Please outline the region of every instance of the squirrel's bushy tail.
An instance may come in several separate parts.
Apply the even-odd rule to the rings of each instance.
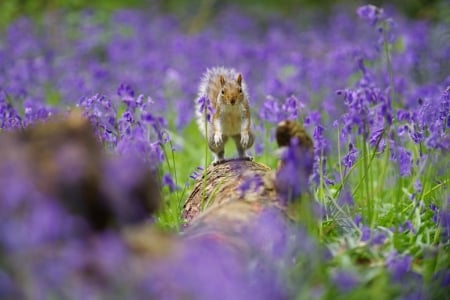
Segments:
[[[196,100],[195,104],[195,108],[196,120],[200,131],[205,137],[206,135],[208,123],[207,120],[212,117],[211,115],[210,102],[207,96],[205,95],[199,95]]]

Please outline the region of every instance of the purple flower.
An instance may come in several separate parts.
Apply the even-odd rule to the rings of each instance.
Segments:
[[[316,111],[311,111],[305,118],[304,125],[307,126],[316,126],[320,125],[320,118],[321,120],[320,112]]]
[[[268,96],[266,101],[264,102],[259,114],[262,119],[271,123],[276,124],[283,120],[288,119],[292,120],[298,118],[298,112],[302,104],[295,96],[291,96],[286,98],[282,104],[279,99],[269,96]]]
[[[361,19],[369,21],[372,25],[375,25],[378,21],[384,17],[384,13],[383,10],[373,5],[368,5],[362,6],[357,9],[357,13],[358,15]]]
[[[359,227],[362,223],[362,216],[360,214],[356,214],[354,218],[354,220],[355,224]]]
[[[308,149],[303,147],[299,147],[298,140],[293,139],[290,146],[285,148],[281,158],[282,165],[279,169],[276,176],[276,182],[277,192],[283,197],[283,201],[292,201],[299,197],[301,194],[305,194],[309,189],[309,177],[312,173],[314,162],[313,153]]]
[[[0,89],[0,129],[4,130],[8,130],[20,128],[24,125],[22,123],[22,119],[20,116],[18,112],[14,107],[14,106],[9,103],[9,101],[7,101],[5,92]]]
[[[396,252],[394,251],[389,254],[389,255],[386,260],[386,264],[389,271],[393,279],[398,282],[401,282],[404,277],[410,272],[411,268],[412,259],[410,256],[406,255],[400,255]]]
[[[293,96],[289,96],[291,97],[286,98],[285,102],[282,106],[282,109],[285,113],[285,119],[293,120],[298,118],[298,112],[300,104],[297,98]]]
[[[441,209],[443,210],[437,210],[434,215],[434,219],[435,223],[439,224],[439,225],[441,229],[441,237],[443,242],[448,243],[449,240],[450,242],[450,210],[446,209]],[[449,203],[450,201],[450,196],[449,198]]]
[[[206,113],[206,118],[207,122],[210,122],[211,118],[211,116],[214,114],[214,110],[212,106],[209,98],[205,96],[201,96],[197,101],[198,107],[198,113],[201,113],[202,115]]]
[[[416,193],[421,193],[423,189],[422,183],[421,183],[420,179],[418,179],[415,181],[413,186]]]
[[[176,191],[174,190],[179,189],[178,188],[172,178],[170,174],[164,174],[163,178],[162,179],[162,185],[168,187],[170,191],[171,192]]]
[[[352,143],[349,143],[349,147],[348,145],[349,150],[347,154],[342,158],[342,163],[345,167],[349,169],[353,166],[356,161],[358,157],[358,150],[355,148],[354,147]]]
[[[369,241],[371,237],[372,233],[370,228],[364,225],[363,225],[361,229],[361,235],[360,240],[363,242]]]
[[[400,231],[398,232],[414,232],[414,228],[412,222],[409,220],[407,220],[404,224],[400,225],[398,230]]]
[[[332,276],[333,281],[335,285],[339,288],[340,291],[344,292],[348,292],[355,288],[359,283],[358,277],[356,275],[344,270],[339,270],[335,272],[334,272]]]
[[[273,98],[269,98],[263,103],[263,107],[260,110],[259,114],[262,119],[274,124],[277,124],[280,120],[280,110],[281,110],[277,101]]]
[[[412,160],[412,156],[411,152],[402,147],[398,147],[395,156],[396,154],[396,158],[399,168],[400,174],[402,177],[411,175]]]
[[[426,98],[421,100],[421,104],[414,113],[414,116],[412,124],[413,129],[410,133],[411,139],[416,143],[423,142],[424,140],[426,146],[431,149],[435,149],[437,148],[445,150],[450,148],[450,144],[448,136],[446,132],[450,126],[450,119],[449,115],[450,107],[450,87],[441,94],[439,98],[435,95]]]
[[[200,166],[196,168],[195,171],[192,172],[189,177],[194,180],[196,180],[202,176],[204,168]]]
[[[117,93],[124,101],[133,100],[135,95],[134,91],[129,84],[121,83],[117,90]]]
[[[280,280],[280,270],[276,267],[286,260],[286,264],[292,257],[288,255],[288,240],[287,236],[290,232],[288,225],[279,213],[273,210],[264,213],[241,232],[232,233],[211,228],[200,228],[192,235],[186,233],[181,241],[180,248],[177,254],[157,263],[149,270],[148,275],[142,285],[150,294],[160,299],[170,299],[188,295],[200,299],[212,299],[217,297],[217,290],[225,289],[220,297],[224,299],[247,299],[251,298],[266,299],[286,299],[288,292],[286,284]],[[243,244],[233,242],[240,239],[247,242]]]
[[[371,241],[371,245],[381,245],[385,242],[386,238],[387,238],[385,233],[381,232],[377,232],[372,238]]]
[[[314,128],[313,132],[314,148],[314,152],[316,157],[320,157],[324,155],[327,151],[328,149],[329,143],[325,136],[324,131],[325,133],[325,129],[322,125],[318,125]]]
[[[338,201],[337,202],[341,207],[346,206],[352,207],[354,204],[354,200],[352,195],[348,188],[344,188],[339,195]]]
[[[386,131],[384,128],[379,128],[381,129],[376,129],[372,131],[370,136],[369,139],[369,144],[373,147],[374,147],[378,146],[377,150],[379,151],[383,151],[384,149],[384,141],[383,136]]]

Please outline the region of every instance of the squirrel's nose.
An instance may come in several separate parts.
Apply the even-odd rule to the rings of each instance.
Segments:
[[[231,105],[234,105],[236,101],[235,99],[231,99],[231,102],[230,100]]]

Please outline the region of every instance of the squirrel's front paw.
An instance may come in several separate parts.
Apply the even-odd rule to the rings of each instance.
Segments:
[[[222,133],[220,132],[216,132],[214,135],[214,142],[216,146],[220,146],[223,142],[222,137]]]
[[[249,138],[249,133],[247,132],[241,132],[241,138],[240,143],[242,147],[246,148],[247,144],[248,146]]]

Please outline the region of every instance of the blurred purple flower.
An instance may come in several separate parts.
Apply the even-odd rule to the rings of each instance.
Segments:
[[[383,232],[379,232],[375,233],[371,240],[371,245],[380,245],[384,244],[384,243],[387,238],[385,233]]]
[[[204,114],[205,112],[206,114],[206,119],[208,123],[211,119],[211,117],[214,113],[214,110],[212,106],[209,98],[205,96],[201,96],[197,101],[198,107],[198,113]]]
[[[356,214],[354,218],[354,221],[355,223],[358,227],[362,225],[362,215],[358,214]]]
[[[379,128],[381,129],[374,129],[371,133],[370,137],[369,138],[369,142],[370,146],[375,147],[378,145],[378,149],[377,150],[382,152],[384,149],[385,145],[384,141],[383,136],[386,131],[384,128]]]
[[[313,132],[314,146],[316,156],[319,156],[325,153],[328,149],[328,144],[329,144],[326,138],[324,133],[325,129],[322,125],[318,125],[314,128]]]
[[[415,181],[413,186],[415,191],[415,192],[420,194],[422,192],[423,188],[422,184],[420,180],[421,179],[416,179],[416,181]]]
[[[204,168],[200,166],[199,166],[195,169],[196,170],[192,172],[189,177],[194,180],[196,180],[202,176],[203,174]]]
[[[238,244],[233,243],[235,237],[219,232],[207,232],[193,236],[186,236],[182,241],[181,250],[175,257],[158,262],[152,269],[142,285],[150,294],[159,299],[171,299],[188,295],[197,299],[213,299],[217,297],[217,291],[224,289],[220,296],[223,299],[286,299],[287,292],[283,283],[279,279],[276,269],[276,263],[272,258],[271,244],[266,244],[268,235],[266,230],[277,234],[276,237],[283,237],[285,232],[276,229],[285,229],[285,227],[279,227],[271,216],[263,222],[256,221],[255,226],[251,226],[248,230],[248,235],[250,249],[240,249]],[[277,245],[283,245],[284,239],[269,239]],[[267,260],[262,256],[268,249],[267,255],[271,255]],[[247,230],[241,234],[247,236]]]
[[[23,126],[22,123],[22,119],[13,105],[8,102],[7,99],[6,93],[0,89],[0,129],[5,130],[10,130],[20,128]]]
[[[450,210],[448,209],[444,209],[438,210],[436,207],[435,212],[435,213],[433,218],[435,223],[439,225],[441,229],[441,238],[444,243],[448,243],[450,240]],[[449,196],[448,202],[450,202],[450,198]]]
[[[293,96],[288,97],[282,102],[278,99],[270,96],[269,95],[260,110],[259,115],[262,119],[272,124],[276,124],[283,120],[288,119],[292,120],[298,118],[298,112],[300,108],[301,104],[297,98]]]
[[[348,152],[342,159],[342,163],[345,167],[349,169],[353,166],[356,161],[358,157],[358,151],[351,142],[348,146],[349,150]]]
[[[277,101],[273,98],[269,98],[263,103],[263,107],[260,110],[259,114],[261,118],[262,119],[274,124],[277,124],[280,120],[280,112],[281,110]]]
[[[404,224],[400,225],[398,229],[399,232],[413,232],[413,233],[415,232],[412,222],[409,220],[407,220]]]
[[[359,282],[357,276],[352,273],[348,271],[340,270],[337,271],[332,274],[332,279],[334,283],[339,289],[340,291],[344,292],[348,292],[358,286]]]
[[[363,242],[369,241],[370,240],[372,235],[371,230],[370,228],[364,225],[362,225],[361,230],[361,235],[360,240]]]
[[[320,112],[316,111],[311,111],[305,118],[304,125],[307,126],[316,126],[320,125],[320,123],[321,117]]]
[[[360,228],[361,232],[360,241],[369,243],[371,246],[375,246],[384,244],[384,243],[387,238],[386,233],[383,232],[376,229],[372,229],[361,223],[355,221],[355,222]]]
[[[126,101],[133,100],[135,95],[134,91],[131,87],[130,85],[123,83],[121,84],[120,84],[117,90],[117,94],[121,97],[122,100]]]
[[[421,104],[415,114],[414,121],[414,130],[412,133],[412,140],[419,142],[425,138],[425,145],[430,148],[439,148],[445,150],[450,149],[450,141],[446,132],[450,126],[450,86],[441,94],[439,99],[427,98],[421,101]]]
[[[383,9],[381,9],[373,5],[368,5],[362,6],[357,9],[357,13],[358,15],[361,19],[369,21],[372,25],[374,25],[380,20],[384,18],[384,14]]]
[[[286,148],[282,154],[281,158],[282,165],[277,172],[276,181],[277,192],[283,197],[283,201],[289,202],[294,200],[303,194],[307,193],[309,190],[309,178],[313,170],[314,160],[313,153],[308,149],[303,147],[299,147],[297,139],[293,139],[290,146]]]
[[[396,251],[392,251],[389,255],[386,260],[386,265],[393,279],[398,282],[401,282],[404,277],[411,271],[412,258],[408,255],[399,255]]]
[[[168,187],[170,192],[172,192],[178,189],[178,188],[175,183],[171,176],[172,175],[165,173],[162,179],[162,185]]]
[[[408,176],[411,174],[412,160],[412,156],[411,152],[402,147],[397,147],[396,152],[394,155],[399,167],[400,176],[405,177],[403,176]]]
[[[338,205],[342,206],[341,207],[345,206],[352,207],[354,204],[354,200],[352,195],[348,188],[345,188],[344,186],[344,188],[339,195],[339,197],[337,201]]]

